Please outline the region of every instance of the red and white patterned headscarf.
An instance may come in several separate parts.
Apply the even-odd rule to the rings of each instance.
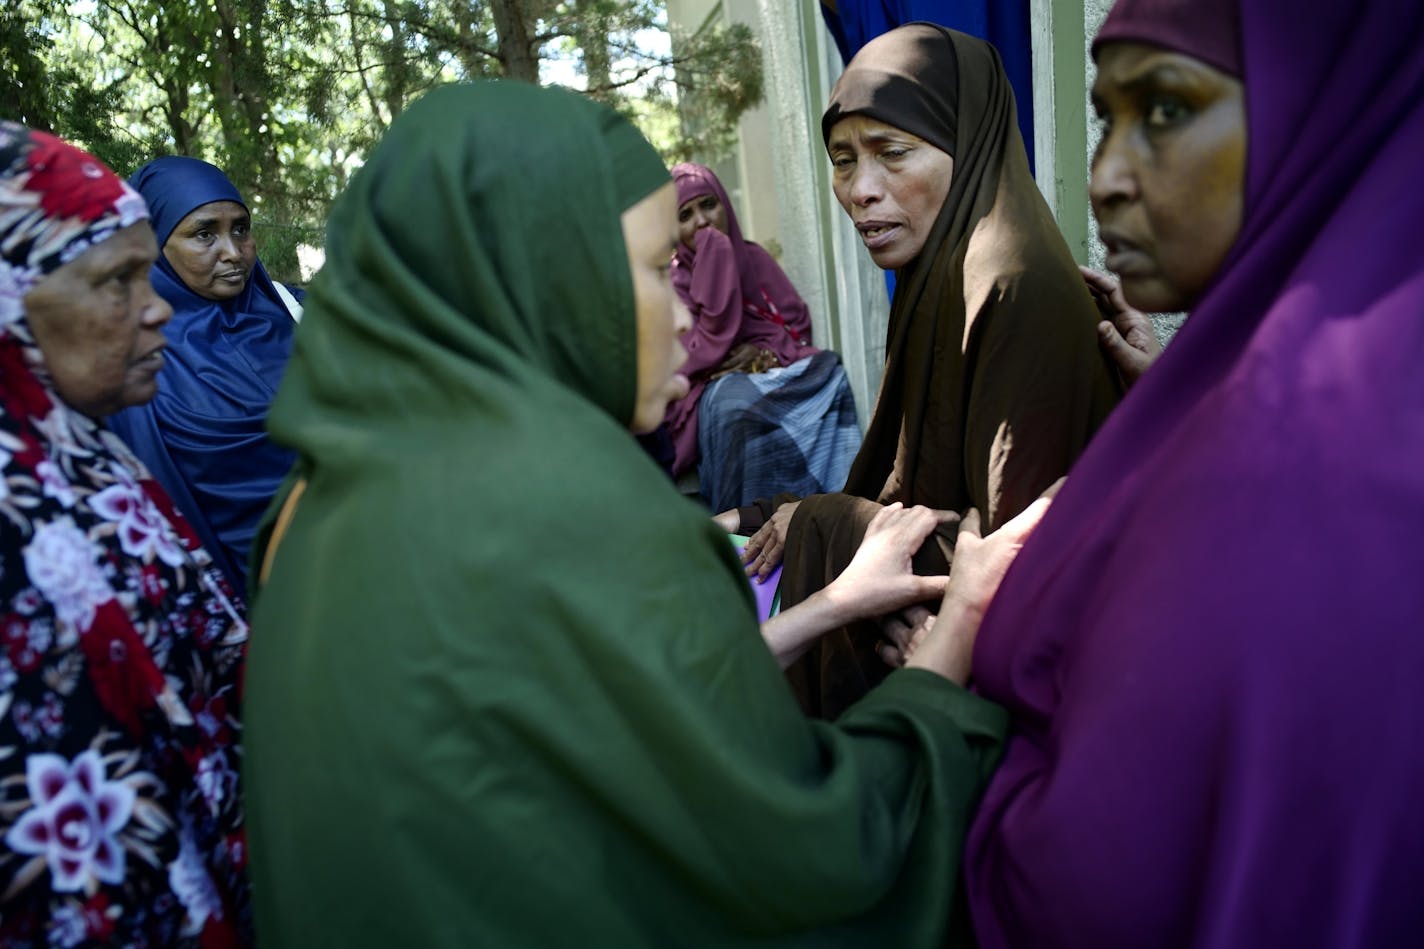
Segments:
[[[98,160],[65,142],[12,123],[0,123],[0,647],[0,910],[0,945],[146,944],[171,946],[240,944],[250,939],[244,832],[238,791],[240,682],[248,632],[242,606],[169,498],[122,442],[101,424],[67,405],[54,389],[25,317],[25,297],[45,276],[119,231],[149,217],[142,198]]]
[[[120,229],[150,217],[142,197],[96,158],[53,136],[10,122],[0,122],[0,327],[23,316],[23,298],[40,278],[79,256]]]

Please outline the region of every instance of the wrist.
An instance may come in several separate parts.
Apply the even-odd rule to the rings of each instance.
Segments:
[[[927,636],[907,659],[906,667],[921,668],[934,672],[962,686],[967,685],[970,676],[974,643],[983,612],[956,599],[947,597],[935,619],[934,625]]]

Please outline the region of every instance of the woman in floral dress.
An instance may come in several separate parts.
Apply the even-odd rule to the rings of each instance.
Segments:
[[[172,313],[147,280],[157,249],[143,200],[98,160],[49,135],[0,121],[0,552],[0,945],[226,946],[250,943],[244,836],[237,792],[239,682],[248,634],[242,606],[163,491],[101,420],[118,409],[152,399],[163,360],[161,328]]]

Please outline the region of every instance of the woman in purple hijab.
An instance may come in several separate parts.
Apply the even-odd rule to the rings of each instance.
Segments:
[[[1424,256],[1414,238],[1424,217],[1424,6],[1409,1],[1302,6],[1285,0],[1123,0],[1112,12],[1093,46],[1100,73],[1093,94],[1106,133],[1093,167],[1092,202],[1129,303],[1142,309],[1189,307],[1191,319],[1082,456],[985,616],[973,663],[980,692],[1010,709],[1016,729],[973,825],[965,860],[975,927],[983,946],[1416,946],[1424,931],[1424,586],[1419,580],[1424,488]]]
[[[690,358],[684,370],[692,384],[688,395],[669,406],[666,423],[674,448],[673,475],[698,467],[701,494],[713,511],[724,511],[784,492],[807,495],[841,488],[861,440],[852,392],[838,356],[812,346],[810,314],[803,300],[773,257],[758,244],[745,240],[725,189],[710,168],[685,162],[672,168],[677,194],[680,237],[672,272],[674,286],[693,317],[693,329],[682,337]]]

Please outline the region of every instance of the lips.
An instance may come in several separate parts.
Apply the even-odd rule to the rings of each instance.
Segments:
[[[865,246],[871,250],[882,248],[894,240],[898,235],[901,229],[900,225],[893,222],[872,220],[859,222],[855,225],[857,230],[861,235]]]
[[[216,279],[225,282],[244,282],[247,278],[247,272],[238,270],[236,271],[230,271],[222,273],[216,275]]]
[[[1105,264],[1108,269],[1124,277],[1140,274],[1155,269],[1155,260],[1141,245],[1118,232],[1110,229],[1104,229],[1099,235],[1107,251]]]
[[[166,344],[161,344],[138,359],[135,363],[136,366],[141,368],[157,370],[162,368],[166,358],[163,351],[166,349]]]

